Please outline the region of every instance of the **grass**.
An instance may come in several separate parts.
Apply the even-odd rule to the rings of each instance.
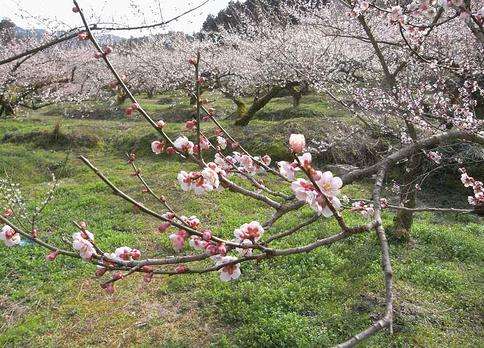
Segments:
[[[107,296],[99,286],[100,280],[93,277],[94,267],[69,258],[60,258],[52,263],[45,263],[45,251],[30,244],[15,248],[1,247],[0,290],[0,346],[151,346],[174,347],[210,346],[276,347],[283,346],[315,347],[333,345],[364,328],[383,311],[384,292],[377,239],[373,234],[355,236],[344,242],[306,254],[242,265],[242,278],[232,283],[221,283],[216,274],[157,278],[147,286],[137,275],[120,283],[114,296]],[[55,172],[60,179],[60,187],[52,204],[48,206],[40,223],[42,236],[55,242],[74,232],[71,220],[87,220],[102,249],[111,250],[122,245],[137,247],[150,256],[161,256],[171,253],[167,235],[155,234],[156,221],[133,212],[132,207],[115,197],[76,157],[80,153],[85,154],[118,184],[137,197],[143,196],[122,156],[134,145],[138,146],[139,166],[158,190],[163,191],[178,211],[199,217],[204,225],[229,238],[235,228],[253,219],[264,219],[270,212],[256,202],[243,200],[225,191],[197,197],[181,192],[176,183],[176,175],[184,165],[175,159],[156,157],[144,149],[154,137],[140,121],[62,119],[59,115],[38,115],[0,122],[0,169],[15,177],[34,206],[48,189],[49,171]],[[369,339],[363,346],[475,347],[484,345],[482,325],[483,303],[482,299],[484,247],[482,222],[471,216],[423,214],[417,216],[413,232],[414,244],[408,245],[391,242],[391,253],[395,274],[395,332],[392,337],[385,331]],[[304,123],[286,119],[284,129],[276,122],[264,118],[235,133],[258,154],[274,147],[284,158],[284,135],[292,130],[288,125],[304,130]],[[324,220],[285,240],[274,244],[280,248],[308,243],[338,230],[334,222]],[[72,137],[89,134],[99,140],[95,143],[60,143],[48,137],[57,122],[61,122],[61,132]],[[308,216],[310,212],[305,210],[283,218],[270,233],[276,233]],[[344,187],[344,193],[359,196],[367,195],[369,187],[365,183]],[[361,223],[364,219],[353,214],[345,214],[350,225]],[[180,124],[170,123],[168,129],[173,135],[182,128]],[[392,214],[384,214],[385,224],[391,224]],[[157,203],[146,199],[153,207]]]

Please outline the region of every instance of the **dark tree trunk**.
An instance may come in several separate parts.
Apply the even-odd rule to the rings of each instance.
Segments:
[[[408,160],[404,167],[404,171],[401,177],[401,181],[400,204],[407,208],[416,208],[416,197],[417,191],[415,186],[418,182],[414,181],[422,172],[421,163],[422,165],[422,156],[417,152],[408,157]],[[410,241],[411,239],[410,235],[413,222],[413,211],[407,211],[399,210],[394,219],[394,233],[396,238],[406,241]],[[415,127],[411,124],[407,122],[407,129],[411,138],[415,141],[417,138]]]
[[[3,102],[5,103],[0,104],[0,118],[3,114],[4,119],[10,116],[15,116],[16,112],[15,108],[9,103],[7,102]]]
[[[282,89],[281,87],[272,87],[270,91],[261,97],[255,98],[252,104],[247,111],[243,114],[236,120],[235,125],[244,126],[248,124],[259,110],[260,110],[266,105],[274,98],[275,98]]]
[[[297,92],[292,94],[293,100],[293,107],[299,107],[302,98],[302,94],[301,92]]]

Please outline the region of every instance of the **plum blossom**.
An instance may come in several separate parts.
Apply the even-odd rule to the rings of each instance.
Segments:
[[[124,261],[130,261],[139,259],[141,255],[140,251],[136,249],[132,249],[128,247],[120,247],[116,249],[114,253],[116,257],[117,258]]]
[[[266,154],[267,155],[262,156],[261,161],[267,166],[269,166],[272,160],[270,156]]]
[[[298,158],[301,163],[302,167],[308,169],[311,167],[312,159],[312,155],[309,153],[305,153],[301,156],[298,156]]]
[[[306,201],[307,199],[308,194],[309,194],[315,191],[314,185],[309,181],[304,179],[297,179],[296,181],[292,182],[291,187],[291,188],[295,194],[297,199],[301,201]]]
[[[208,139],[204,136],[201,136],[200,139],[200,150],[203,151],[210,149],[210,143]]]
[[[191,120],[186,121],[185,125],[188,130],[192,130],[196,127],[197,123],[197,121],[193,119]]]
[[[192,172],[188,173],[184,171],[182,171],[178,174],[177,178],[183,191],[188,191],[192,190],[195,194],[199,195],[212,190],[218,189],[220,184],[219,179],[219,174],[217,173],[218,167],[213,163],[214,166],[209,167],[205,167],[201,172]]]
[[[310,181],[303,179],[298,179],[291,184],[291,188],[298,200],[307,202],[312,209],[326,217],[330,217],[333,213],[330,207],[327,203],[328,200],[336,210],[341,209],[341,201],[335,196],[339,194],[339,190],[342,186],[342,180],[338,177],[334,177],[330,171],[322,173],[318,171],[314,174],[314,178],[322,194],[318,191]]]
[[[183,249],[185,242],[186,238],[188,237],[188,233],[184,230],[180,230],[176,233],[170,234],[169,238],[172,244],[173,249],[177,252],[179,252]]]
[[[225,138],[221,136],[217,136],[217,142],[219,146],[222,150],[226,148],[227,144],[227,142]]]
[[[291,134],[289,139],[289,143],[291,151],[295,153],[299,153],[303,151],[306,145],[305,140],[305,138],[303,134]]]
[[[165,144],[164,142],[158,141],[154,141],[151,144],[151,148],[152,150],[155,154],[159,154],[163,152]]]
[[[429,151],[427,154],[427,158],[437,164],[440,164],[442,159],[442,155],[438,152],[433,151]]]
[[[458,170],[462,173],[461,178],[462,183],[466,187],[471,187],[473,190],[474,196],[468,196],[468,201],[470,205],[476,206],[480,206],[484,205],[484,184],[480,181],[479,181],[468,175],[465,168],[461,168]]]
[[[340,191],[339,191],[343,184],[342,180],[338,177],[333,176],[332,172],[328,171],[322,173],[318,171],[316,174],[317,179],[316,182],[323,193],[327,196],[332,197],[338,195]]]
[[[196,228],[200,225],[200,220],[195,216],[185,217],[187,216],[181,216],[180,219],[186,224],[190,227],[195,229]]]
[[[190,239],[189,243],[190,247],[195,248],[193,249],[203,250],[206,248],[209,243],[198,236],[192,236]]]
[[[281,175],[290,180],[294,180],[296,171],[300,170],[300,169],[297,164],[297,163],[294,162],[290,163],[285,161],[281,161],[277,163],[279,167],[279,171]]]
[[[254,241],[258,241],[261,237],[264,232],[264,229],[261,224],[257,221],[252,221],[252,222],[244,224],[234,231],[234,235],[238,242],[242,242],[244,240]]]
[[[255,174],[258,172],[259,168],[254,162],[252,158],[249,156],[245,154],[241,155],[236,152],[234,152],[234,157],[236,160],[240,165],[239,170],[244,171],[250,174]]]
[[[237,258],[232,256],[224,256],[226,257],[222,257],[217,261],[216,266],[226,265],[219,270],[220,274],[220,279],[223,281],[227,281],[234,280],[239,278],[241,274],[240,268],[240,264],[236,264],[230,263],[237,260]]]
[[[231,156],[223,156],[218,153],[215,154],[214,162],[221,170],[225,170],[226,171],[231,170],[237,161]]]
[[[352,204],[352,206],[351,211],[358,212],[363,216],[366,218],[371,218],[374,214],[374,208],[373,204],[367,204],[363,201],[357,201]]]
[[[193,142],[189,141],[187,137],[183,136],[179,136],[174,142],[174,145],[175,147],[178,151],[190,154],[193,154],[193,150],[194,146]]]
[[[398,23],[403,24],[404,22],[404,17],[402,9],[400,6],[393,6],[391,9],[389,15],[388,13],[388,18],[391,24],[396,24]]]
[[[236,250],[239,254],[239,255],[243,257],[250,256],[252,255],[253,249],[251,248],[236,248]],[[245,239],[241,241],[240,244],[247,246],[249,246],[253,245],[252,241],[248,239]]]
[[[90,242],[94,240],[94,235],[85,229],[84,231],[73,234],[73,238],[72,247],[79,252],[80,255],[83,260],[89,261],[96,252],[94,247],[92,243]]]
[[[19,244],[21,240],[20,234],[18,233],[9,226],[5,225],[0,232],[0,240],[2,240],[7,247],[11,247]]]

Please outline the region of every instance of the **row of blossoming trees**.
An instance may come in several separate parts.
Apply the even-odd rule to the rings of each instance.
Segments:
[[[80,158],[118,197],[159,222],[159,231],[167,233],[176,254],[160,258],[151,258],[136,248],[121,246],[112,251],[102,250],[86,222],[78,222],[70,250],[55,245],[36,227],[36,220],[49,198],[30,215],[20,203],[18,188],[4,179],[0,184],[7,205],[0,219],[4,224],[0,237],[8,247],[17,245],[23,237],[49,250],[47,260],[54,261],[59,255],[79,258],[97,266],[96,275],[103,278],[102,287],[109,293],[115,292],[115,283],[140,272],[147,283],[157,276],[219,272],[222,281],[240,278],[243,263],[304,253],[342,241],[362,233],[375,233],[380,243],[386,309],[379,319],[340,346],[353,346],[383,328],[393,329],[393,277],[389,248],[381,216],[383,208],[396,211],[396,226],[404,231],[410,228],[412,214],[418,211],[473,212],[481,214],[484,201],[483,183],[468,174],[462,162],[461,181],[469,191],[469,202],[475,209],[416,207],[416,178],[423,174],[423,161],[435,164],[458,159],[439,153],[435,148],[455,143],[483,145],[482,122],[478,117],[482,103],[483,10],[466,1],[422,1],[403,6],[392,6],[383,2],[329,1],[325,6],[309,11],[298,6],[283,7],[287,14],[298,19],[295,24],[256,26],[247,21],[244,34],[221,30],[214,38],[190,42],[186,37],[172,38],[169,43],[147,40],[135,45],[114,47],[99,44],[92,27],[76,0],[73,11],[79,14],[85,28],[76,35],[82,41],[90,41],[89,57],[82,66],[76,66],[88,79],[94,70],[100,80],[90,85],[109,86],[129,100],[128,114],[138,114],[160,135],[150,146],[155,154],[166,153],[196,164],[199,170],[178,173],[179,189],[199,195],[225,189],[248,200],[256,200],[268,206],[273,212],[265,221],[248,221],[233,232],[233,238],[224,238],[225,232],[208,229],[209,222],[173,209],[171,203],[145,180],[134,153],[128,156],[128,162],[144,191],[158,201],[161,207],[153,207],[131,196],[117,186],[85,157]],[[273,165],[270,154],[251,154],[220,124],[216,112],[202,96],[208,85],[219,90],[236,102],[245,89],[287,88],[290,83],[309,83],[344,107],[373,134],[385,134],[398,140],[371,166],[350,171],[338,177],[329,171],[320,171],[314,165],[303,134],[291,134],[288,140],[291,158]],[[186,123],[186,132],[172,140],[165,131],[170,126],[161,119],[152,119],[130,88],[136,85],[155,90],[184,88],[195,103],[194,118]],[[307,244],[281,249],[271,246],[272,242],[299,233],[306,227],[324,218],[336,220],[338,232]],[[340,191],[343,186],[362,179],[374,181],[372,196],[365,200],[341,199]],[[393,184],[386,178],[389,170],[404,163],[399,203],[393,205],[381,195]],[[315,212],[310,218],[279,233],[271,232],[277,220],[306,206]],[[369,221],[353,227],[347,223],[347,214],[363,214]],[[262,93],[254,99],[254,105],[271,97]],[[274,177],[274,185],[267,184],[266,176]],[[33,56],[19,54],[21,60]],[[243,119],[251,118],[245,113]]]

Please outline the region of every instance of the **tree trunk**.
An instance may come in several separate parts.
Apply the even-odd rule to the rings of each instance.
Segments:
[[[252,104],[247,111],[243,114],[236,120],[235,125],[240,126],[244,126],[248,124],[259,110],[260,110],[266,105],[275,97],[277,96],[282,89],[281,87],[272,87],[270,91],[261,97],[259,98],[255,98]]]
[[[417,152],[408,157],[408,161],[404,167],[404,172],[401,176],[400,204],[407,208],[416,208],[416,196],[417,192],[415,179],[420,175],[422,171],[421,167],[422,159],[421,155]],[[410,234],[413,222],[413,211],[407,211],[399,210],[394,219],[394,233],[396,238],[407,242],[411,240]],[[417,136],[415,127],[411,124],[407,122],[407,129],[411,138],[416,142]]]
[[[302,97],[302,93],[298,92],[292,94],[293,100],[293,106],[294,108],[299,107]]]
[[[6,102],[5,102],[1,104],[0,105],[0,117],[3,115],[4,118],[8,118],[10,116],[15,116],[15,109],[10,103]]]

